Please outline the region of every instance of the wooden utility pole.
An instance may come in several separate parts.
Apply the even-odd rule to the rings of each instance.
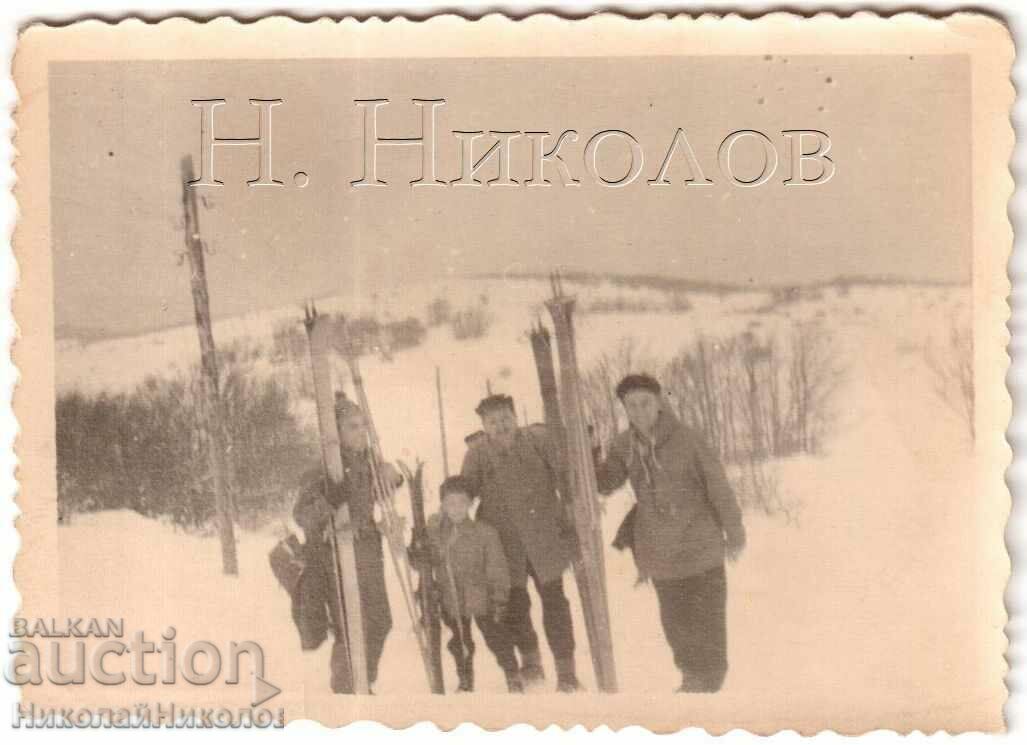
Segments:
[[[192,158],[186,155],[182,160],[184,229],[186,248],[190,272],[190,281],[201,353],[201,376],[204,399],[203,414],[200,419],[208,447],[216,504],[216,508],[222,552],[223,572],[228,575],[238,575],[238,567],[229,486],[226,432],[219,386],[219,373],[210,317],[209,296],[205,269],[204,248],[200,235],[195,189],[189,185],[194,177]]]

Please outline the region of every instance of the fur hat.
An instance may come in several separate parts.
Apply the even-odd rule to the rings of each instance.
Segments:
[[[622,401],[629,392],[636,390],[645,390],[659,396],[661,392],[661,386],[657,380],[648,374],[643,373],[639,374],[630,374],[624,377],[616,387],[616,395]]]
[[[512,412],[515,412],[514,400],[509,395],[501,394],[494,394],[488,396],[480,401],[475,411],[479,416],[483,416],[488,412],[504,408],[508,409]]]
[[[440,499],[443,500],[450,494],[457,493],[464,493],[469,499],[473,499],[469,483],[462,475],[453,475],[445,479],[439,487]]]

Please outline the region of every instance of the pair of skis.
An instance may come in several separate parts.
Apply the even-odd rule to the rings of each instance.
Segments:
[[[329,522],[329,538],[333,556],[334,582],[333,609],[344,636],[346,645],[354,692],[358,694],[369,694],[369,687],[363,617],[356,564],[354,534],[347,504],[342,504]],[[326,493],[339,489],[343,481],[344,473],[336,418],[329,352],[330,325],[323,322],[312,304],[306,307],[304,320],[308,339],[325,478]]]
[[[357,403],[365,413],[374,502],[380,507],[381,524],[408,612],[412,622],[431,691],[441,692],[441,663],[433,660],[432,647],[437,645],[438,634],[429,634],[423,615],[419,613],[403,532],[403,521],[395,510],[394,495],[396,485],[388,481],[379,441],[359,367],[358,349],[344,340],[345,357],[357,396]],[[343,504],[332,518],[329,533],[334,556],[335,592],[333,603],[344,634],[356,694],[369,694],[365,639],[353,533],[347,505]],[[330,335],[333,324],[327,323],[312,304],[305,308],[305,326],[307,330],[327,489],[337,489],[343,480],[343,467],[335,411],[334,390],[331,382]],[[415,530],[425,528],[420,465],[417,474],[409,479],[415,516]]]
[[[439,591],[436,585],[425,512],[423,485],[423,463],[418,462],[413,473],[404,463],[400,462],[400,467],[409,486],[411,500],[413,521],[412,542],[419,550],[415,552],[416,568],[419,578],[419,583],[416,593],[417,602],[420,612],[419,624],[425,630],[430,664],[429,673],[429,682],[432,693],[444,694],[444,688],[441,653],[441,621],[438,600]]]
[[[549,332],[539,323],[530,333],[541,389],[545,421],[553,440],[561,494],[570,504],[577,543],[577,549],[572,564],[582,606],[596,681],[600,691],[614,693],[618,690],[607,596],[604,551],[598,493],[590,438],[588,434],[577,357],[573,320],[575,299],[565,294],[559,276],[554,274],[551,279],[553,296],[545,303],[552,317],[560,364],[560,383],[558,387]]]

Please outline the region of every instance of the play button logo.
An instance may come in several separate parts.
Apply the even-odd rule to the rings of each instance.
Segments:
[[[255,672],[253,674],[253,694],[251,704],[254,708],[260,706],[281,693],[281,689],[265,680]]]

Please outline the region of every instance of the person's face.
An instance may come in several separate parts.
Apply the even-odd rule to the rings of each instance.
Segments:
[[[506,407],[503,407],[486,412],[482,417],[483,427],[489,438],[507,446],[511,445],[517,430],[517,422],[513,411]]]
[[[460,523],[468,517],[471,500],[467,494],[463,492],[451,492],[446,494],[442,501],[442,507],[447,518],[454,523]]]
[[[652,433],[655,428],[659,412],[659,400],[656,394],[646,390],[637,389],[629,392],[624,396],[623,403],[630,423],[638,430],[647,435]]]
[[[353,413],[340,420],[339,425],[339,432],[341,443],[346,449],[353,450],[359,450],[366,446],[367,438],[364,416],[358,413]]]

